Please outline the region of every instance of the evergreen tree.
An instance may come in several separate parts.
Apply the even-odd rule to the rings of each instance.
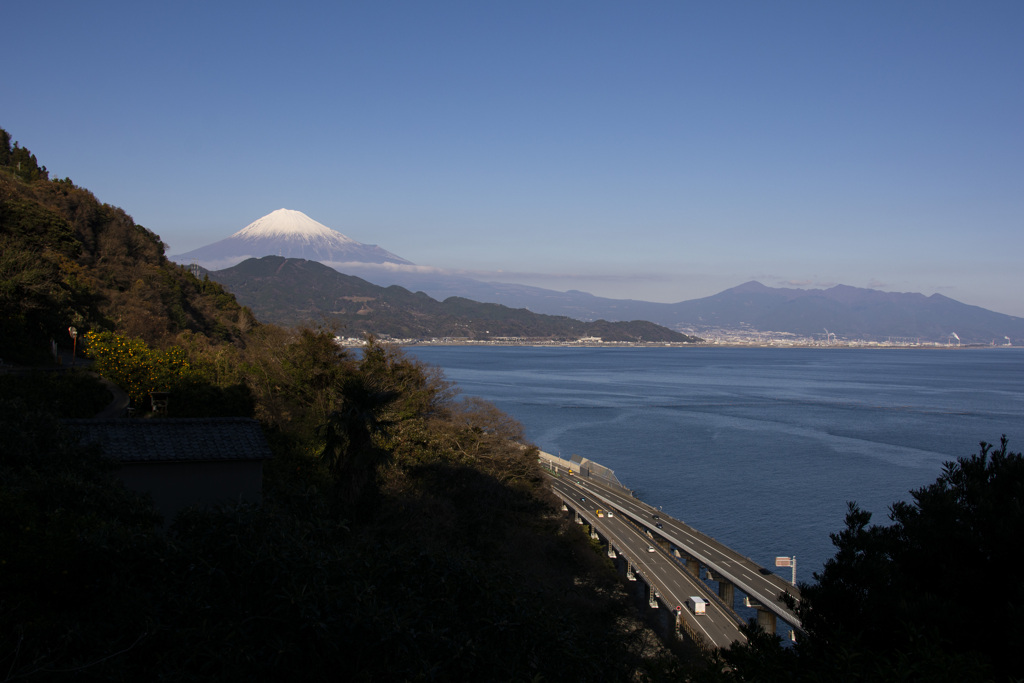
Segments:
[[[963,681],[1018,680],[1024,677],[1024,668],[1014,650],[1024,633],[1019,617],[1024,606],[1024,580],[1019,571],[1019,544],[1024,535],[1024,456],[1008,451],[1005,435],[998,448],[982,441],[978,454],[945,463],[942,475],[933,483],[911,492],[912,502],[896,502],[890,509],[891,525],[871,525],[871,514],[851,502],[843,530],[831,536],[837,551],[815,578],[817,583],[801,586],[802,602],[797,608],[806,634],[796,644],[795,657],[782,649],[778,639],[759,639],[746,646],[736,646],[724,655],[740,680],[764,680],[765,670],[786,670],[791,680],[817,680],[828,677],[845,680],[950,680]]]
[[[9,165],[11,152],[11,135],[5,130],[0,127],[0,167],[4,167]]]

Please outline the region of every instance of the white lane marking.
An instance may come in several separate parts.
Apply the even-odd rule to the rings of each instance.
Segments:
[[[711,626],[717,627],[718,635],[716,639],[704,626],[705,620],[695,619],[696,624],[714,646],[726,646],[738,640],[746,640],[737,631],[734,638],[735,625],[732,619],[716,604],[708,601],[712,608],[706,621]],[[655,568],[654,563],[641,555],[637,554],[639,559],[634,563],[648,584],[659,576],[659,572]],[[662,582],[663,588],[658,592],[663,592],[662,601],[667,603],[684,604],[685,599],[680,597],[677,593]],[[671,570],[676,570],[671,576],[679,577],[684,576],[682,569],[660,556],[656,556],[659,562],[664,563]],[[615,531],[605,528],[606,535],[615,542],[620,543],[634,554],[638,552],[621,541]],[[679,588],[677,583],[676,591],[700,592],[696,587]],[[641,545],[645,539],[634,530],[626,526],[627,533],[632,533],[639,537]],[[707,590],[706,586],[702,587]]]
[[[617,535],[614,535],[616,543],[623,543],[624,548],[634,553],[639,559],[633,563],[640,569],[641,566],[653,577],[657,577],[657,572],[655,572],[651,564],[646,561],[646,558],[637,551],[630,548],[629,545],[619,541]],[[730,617],[726,614],[714,602],[709,604],[715,605],[713,612],[718,612],[730,626],[734,626]],[[624,525],[628,531],[640,538],[641,545],[647,542],[642,533],[624,523]],[[701,545],[716,553],[721,552],[708,544],[701,541],[688,533],[686,534]],[[756,591],[744,591],[749,595],[760,600],[763,604],[767,604],[764,599],[759,596]],[[604,528],[608,522],[604,522],[602,525],[602,529],[606,532],[605,534],[610,540],[613,534],[610,529]],[[678,572],[676,575],[682,575],[683,569],[674,563],[670,563],[670,566]],[[626,509],[626,505],[619,505],[607,499],[604,499],[604,505],[617,505],[622,509]],[[701,629],[712,641],[714,644],[715,640],[707,631],[701,627]],[[723,629],[722,634],[724,639],[730,638]],[[744,577],[750,581],[751,580],[750,575],[744,573]],[[592,494],[599,499],[602,498],[599,494]],[[720,629],[724,628],[720,625],[716,625]],[[708,590],[707,585],[702,587]],[[720,564],[727,564],[724,561]],[[644,574],[642,570],[640,574]],[[592,503],[591,507],[594,507]]]

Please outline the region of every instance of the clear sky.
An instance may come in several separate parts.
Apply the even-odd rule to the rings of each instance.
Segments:
[[[0,123],[58,177],[68,177],[163,237],[173,255],[222,239],[276,208],[295,209],[361,242],[378,245],[416,263],[556,289],[665,302],[702,297],[755,278],[770,286],[825,287],[838,284],[941,295],[1024,317],[1024,2],[915,2],[545,1],[176,2],[0,2],[4,30]]]

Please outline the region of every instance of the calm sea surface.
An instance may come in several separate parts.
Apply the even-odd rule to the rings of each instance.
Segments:
[[[528,438],[543,450],[566,457],[576,453],[610,467],[637,495],[768,567],[776,555],[796,555],[799,580],[808,580],[834,552],[828,534],[842,528],[847,500],[873,512],[875,522],[887,522],[887,506],[937,478],[944,462],[977,452],[979,441],[997,442],[1006,433],[1013,451],[1024,450],[1024,349],[957,350],[632,348],[409,347],[407,353],[439,367],[466,394],[486,398],[524,424]]]

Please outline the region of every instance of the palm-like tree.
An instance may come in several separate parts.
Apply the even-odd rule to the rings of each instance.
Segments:
[[[375,479],[378,468],[387,461],[389,452],[377,446],[374,441],[375,436],[385,433],[393,423],[383,417],[384,410],[398,397],[398,392],[377,390],[369,385],[362,374],[350,374],[343,381],[340,407],[329,415],[325,427],[325,445],[322,457],[343,498],[354,505],[367,501],[376,490]]]

